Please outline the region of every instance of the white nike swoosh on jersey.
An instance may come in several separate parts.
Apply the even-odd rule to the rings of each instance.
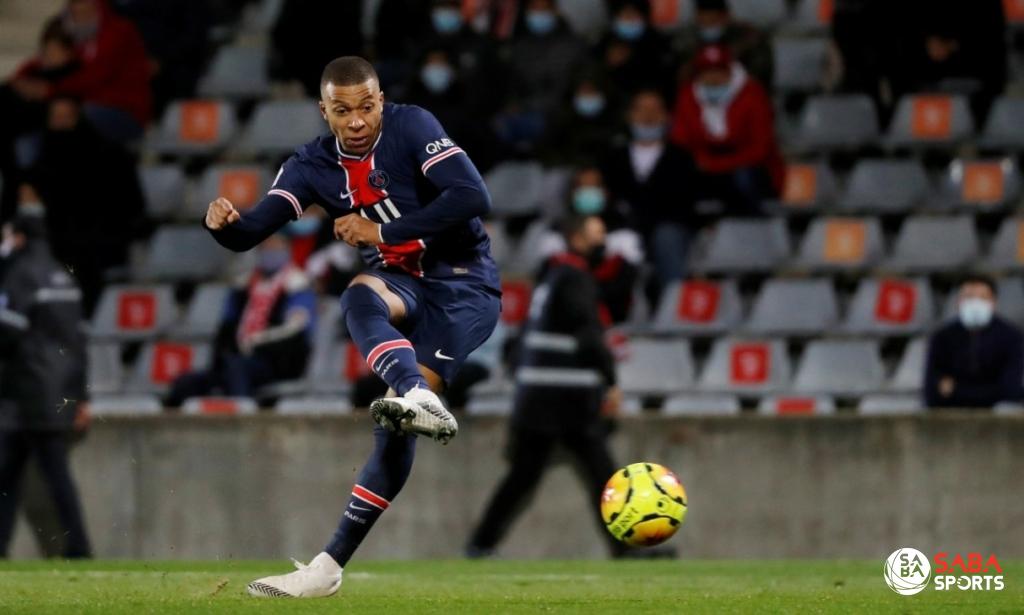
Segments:
[[[371,511],[374,509],[370,508],[367,508],[356,505],[354,503],[350,503],[349,506],[350,507],[357,510],[366,511]]]
[[[358,190],[358,188],[356,188],[347,193],[340,193],[340,197],[343,199],[347,199],[352,197]]]
[[[443,354],[442,353],[440,349],[438,349],[435,353],[435,357],[442,360],[454,360],[454,358]]]

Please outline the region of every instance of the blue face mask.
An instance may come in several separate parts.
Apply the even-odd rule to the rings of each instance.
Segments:
[[[431,63],[423,67],[421,71],[421,79],[426,88],[432,93],[437,94],[444,92],[449,88],[454,78],[454,71],[450,66],[442,64],[435,64]]]
[[[667,127],[663,124],[631,124],[631,132],[635,140],[643,142],[651,142],[663,140]]]
[[[554,12],[546,10],[530,10],[526,12],[525,22],[528,29],[531,33],[541,36],[551,33],[557,25],[557,18]]]
[[[697,86],[701,95],[701,96],[713,104],[717,104],[723,100],[727,95],[729,91],[729,84],[713,85],[706,85],[702,84]]]
[[[604,110],[605,104],[605,100],[603,96],[598,94],[581,94],[574,97],[574,108],[579,115],[590,118],[598,115]]]
[[[433,10],[431,14],[432,23],[434,28],[438,33],[447,35],[452,34],[460,30],[463,24],[462,15],[458,9],[447,7],[441,7]]]
[[[320,224],[320,219],[313,216],[303,217],[290,223],[287,228],[290,235],[297,237],[306,237],[314,234],[319,230]]]
[[[267,274],[271,274],[275,273],[290,262],[290,251],[286,249],[267,249],[259,252],[257,266],[262,273]]]
[[[722,26],[709,26],[699,28],[699,36],[702,41],[706,43],[712,43],[721,40],[725,32],[725,28]]]
[[[637,40],[643,36],[645,29],[644,21],[616,19],[613,24],[613,32],[620,38],[627,41],[633,41]]]
[[[605,194],[602,188],[595,186],[581,186],[574,191],[573,196],[573,207],[576,212],[582,215],[591,215],[601,212],[605,206]]]

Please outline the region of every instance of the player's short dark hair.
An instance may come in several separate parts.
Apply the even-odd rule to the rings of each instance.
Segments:
[[[335,59],[328,63],[323,70],[320,83],[321,89],[329,83],[339,86],[349,86],[362,84],[369,80],[379,81],[378,76],[372,64],[363,58],[356,56],[344,56]]]
[[[961,280],[959,286],[962,287],[968,284],[981,284],[987,286],[991,291],[994,296],[998,294],[997,284],[991,276],[979,273],[972,273],[964,276]]]

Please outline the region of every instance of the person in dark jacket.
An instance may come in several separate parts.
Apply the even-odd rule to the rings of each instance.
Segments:
[[[669,89],[676,79],[676,67],[668,40],[650,24],[650,6],[648,0],[615,0],[610,27],[593,50],[593,56],[599,58],[615,89],[631,94],[643,88]]]
[[[932,334],[929,343],[924,381],[924,402],[930,408],[990,408],[1000,402],[1019,402],[1024,400],[1024,336],[1019,329],[995,313],[996,287],[992,280],[982,276],[971,276],[961,284],[958,299],[958,317]]]
[[[251,397],[259,387],[273,382],[297,378],[303,374],[311,351],[312,335],[315,328],[316,298],[305,273],[291,263],[289,242],[281,234],[270,237],[260,245],[256,270],[231,293],[226,302],[215,344],[215,354],[212,369],[181,374],[173,383],[164,405],[179,408],[186,399],[209,394],[216,391],[228,396]]]
[[[599,312],[598,286],[589,269],[603,258],[605,231],[601,218],[573,216],[566,221],[564,231],[569,252],[555,256],[535,290],[519,353],[514,404],[509,437],[509,469],[490,501],[480,523],[472,535],[466,552],[471,558],[490,555],[539,481],[557,446],[564,446],[583,467],[588,498],[599,521],[598,501],[604,484],[615,468],[607,443],[608,429],[601,415],[616,413],[622,396],[616,385],[614,358],[604,340],[604,328]],[[624,554],[625,548],[602,529],[614,556]]]
[[[68,454],[68,435],[75,427],[85,402],[86,344],[82,327],[81,294],[73,279],[50,253],[42,217],[40,212],[33,216],[21,212],[5,228],[0,251],[7,256],[0,291],[0,557],[5,557],[15,524],[19,487],[28,457],[36,457],[65,532],[63,555],[69,558],[89,557],[91,551],[84,524],[78,495],[70,472]]]

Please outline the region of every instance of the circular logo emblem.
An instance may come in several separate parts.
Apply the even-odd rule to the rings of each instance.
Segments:
[[[389,185],[390,180],[387,174],[382,169],[373,169],[368,176],[368,180],[371,186],[376,189],[381,190],[385,189]]]
[[[918,550],[906,547],[898,549],[888,556],[884,565],[883,576],[888,586],[896,593],[907,596],[917,594],[927,587],[931,573],[931,567],[928,558]]]

